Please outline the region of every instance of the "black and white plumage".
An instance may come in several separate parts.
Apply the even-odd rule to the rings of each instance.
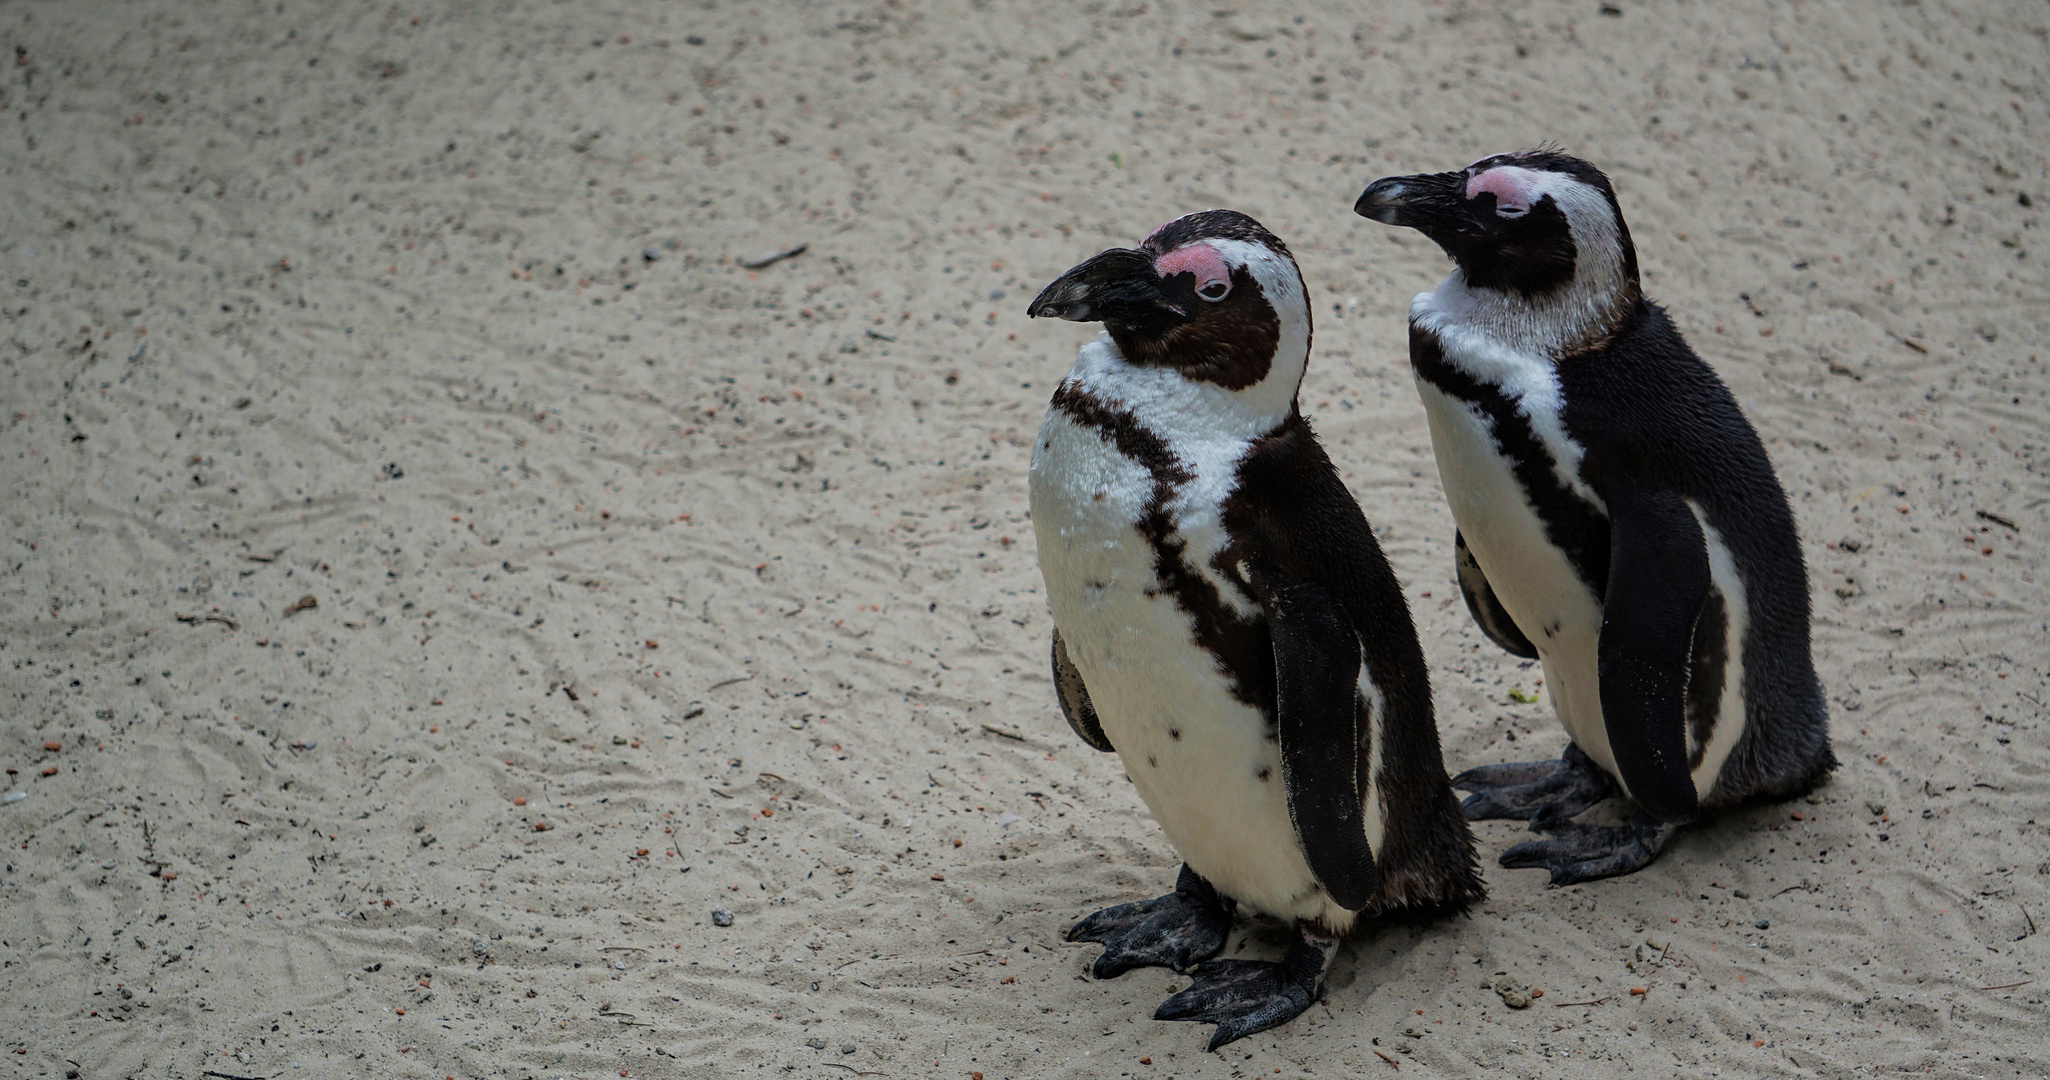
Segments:
[[[1542,659],[1553,706],[1573,742],[1561,761],[1480,767],[1456,776],[1470,818],[1523,817],[1552,836],[1505,852],[1503,865],[1548,867],[1555,885],[1633,871],[1653,860],[1675,828],[1715,809],[1790,797],[1809,789],[1833,768],[1824,698],[1810,657],[1808,585],[1792,514],[1759,438],[1726,387],[1688,346],[1661,307],[1642,296],[1634,247],[1609,180],[1593,165],[1553,150],[1490,156],[1459,171],[1379,179],[1356,202],[1361,216],[1417,229],[1437,242],[1458,264],[1436,290],[1417,295],[1410,307],[1411,360],[1456,529],[1459,580],[1477,623],[1510,653]],[[1616,784],[1642,811],[1622,827],[1580,826],[1569,818],[1616,792]]]
[[[1402,593],[1364,518],[1296,406],[1313,330],[1304,285],[1288,248],[1249,217],[1216,209],[1168,222],[1135,249],[1110,249],[1069,270],[1032,301],[1029,315],[1105,323],[1056,390],[1033,452],[1029,494],[1053,623],[1053,670],[1063,712],[1086,744],[1119,754],[1138,792],[1186,863],[1173,894],[1096,913],[1070,934],[1107,945],[1094,970],[1103,978],[1146,964],[1184,968],[1220,952],[1236,906],[1295,922],[1299,940],[1283,964],[1217,960],[1194,969],[1194,984],[1156,1014],[1219,1023],[1212,1047],[1291,1019],[1317,997],[1337,940],[1363,914],[1461,907],[1482,895],[1470,834],[1442,768],[1425,665]]]

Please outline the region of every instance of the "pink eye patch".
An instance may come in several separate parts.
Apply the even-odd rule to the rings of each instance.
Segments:
[[[1199,242],[1186,245],[1160,257],[1154,263],[1156,270],[1163,278],[1175,276],[1185,272],[1193,274],[1199,290],[1208,283],[1230,280],[1230,271],[1220,256],[1209,244]]]
[[[1497,213],[1502,216],[1517,217],[1527,212],[1541,192],[1541,173],[1515,166],[1501,166],[1471,177],[1466,185],[1466,198],[1470,200],[1485,192],[1495,195]]]

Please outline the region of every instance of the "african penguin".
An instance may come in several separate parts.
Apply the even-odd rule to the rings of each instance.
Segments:
[[[1215,959],[1194,968],[1192,985],[1160,1006],[1155,1017],[1217,1023],[1211,1049],[1290,1020],[1317,998],[1339,940],[1363,914],[1459,908],[1483,896],[1470,834],[1442,765],[1424,659],[1401,590],[1367,523],[1297,407],[1313,329],[1304,284],[1287,246],[1245,214],[1215,209],[1169,221],[1133,249],[1110,249],[1069,270],[1038,294],[1027,314],[1105,324],[1055,391],[1031,458],[1030,503],[1054,627],[1051,658],[1060,705],[1080,738],[1099,751],[1114,752],[1184,863],[1172,894],[1094,913],[1068,935],[1105,945],[1093,972],[1103,979],[1146,965],[1185,969],[1220,952],[1238,906],[1295,923],[1298,937],[1282,963]]]
[[[1572,742],[1560,761],[1476,767],[1455,777],[1468,818],[1523,818],[1550,837],[1509,848],[1503,866],[1548,868],[1555,886],[1632,872],[1653,860],[1676,828],[1714,810],[1802,794],[1834,768],[1823,693],[1811,661],[1807,578],[1792,514],[1760,440],[1727,388],[1686,343],[1663,309],[1642,296],[1634,247],[1609,180],[1590,163],[1544,148],[1485,158],[1459,171],[1378,179],[1356,201],[1360,216],[1420,230],[1452,256],[1457,268],[1410,304],[1410,357],[1454,522],[1458,578],[1476,622],[1510,653],[1541,659],[1552,704]],[[1619,790],[1639,810],[1625,826],[1600,827],[1569,820]]]

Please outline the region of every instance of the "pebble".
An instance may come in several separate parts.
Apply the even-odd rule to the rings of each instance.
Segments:
[[[817,1037],[813,1037],[806,1040],[805,1045],[813,1049],[823,1050],[826,1046],[826,1042],[823,1038]]]
[[[722,907],[713,909],[711,916],[714,926],[729,927],[734,923],[734,916],[731,911]]]
[[[1732,895],[1738,899],[1750,899],[1750,894],[1745,890],[1741,889],[1733,890]]]
[[[6,793],[4,796],[0,796],[0,805],[10,804],[24,800],[28,797],[27,792],[18,790]]]
[[[1508,1007],[1515,1009],[1527,1008],[1531,1003],[1531,996],[1512,979],[1505,977],[1494,983],[1494,989]]]
[[[858,1046],[854,1043],[850,1042],[842,1045],[840,1052],[844,1055],[849,1055],[853,1054],[858,1050]]]
[[[623,960],[614,960],[611,966],[616,970],[626,970],[627,965],[625,964]]]
[[[486,958],[489,953],[489,946],[482,938],[472,939],[471,946],[471,950],[474,957],[481,959]]]
[[[1753,924],[1757,929],[1762,930],[1769,929],[1770,923],[1769,919],[1760,918]]]

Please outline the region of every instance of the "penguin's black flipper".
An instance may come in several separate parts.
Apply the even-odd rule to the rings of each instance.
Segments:
[[[1250,583],[1267,616],[1276,668],[1276,729],[1286,795],[1296,836],[1313,874],[1335,903],[1352,911],[1364,908],[1379,884],[1373,852],[1366,838],[1359,780],[1362,733],[1359,729],[1358,684],[1362,660],[1360,641],[1339,598],[1324,586],[1265,567],[1250,566]]]
[[[1484,573],[1459,532],[1455,529],[1455,559],[1457,580],[1471,617],[1488,637],[1511,654],[1526,659],[1538,659],[1538,653],[1535,647],[1518,627],[1495,595]]]
[[[1114,747],[1103,731],[1081,675],[1068,656],[1062,637],[1057,628],[1052,635],[1051,658],[1053,679],[1063,713],[1075,732],[1087,745],[1101,752],[1115,752]]]
[[[1694,628],[1711,585],[1707,546],[1699,523],[1684,498],[1672,492],[1649,490],[1614,470],[1596,480],[1611,514],[1611,554],[1598,648],[1600,698],[1612,755],[1630,796],[1658,821],[1676,825],[1692,821],[1698,814],[1698,801],[1687,759],[1685,699]]]

